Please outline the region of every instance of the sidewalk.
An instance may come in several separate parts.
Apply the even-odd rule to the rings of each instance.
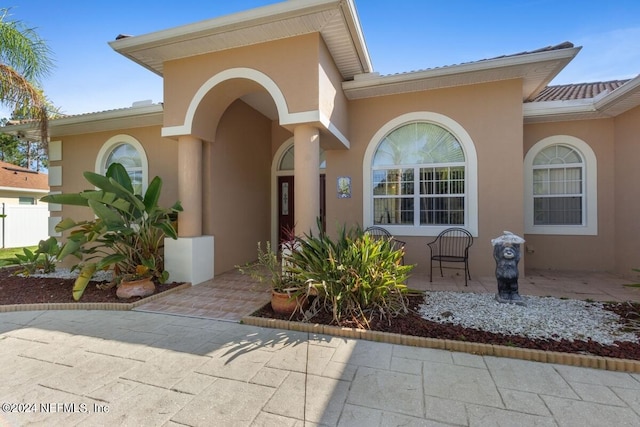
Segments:
[[[498,358],[269,329],[216,320],[140,312],[80,311],[31,311],[0,314],[0,403],[0,426],[44,425],[51,426],[99,425],[164,426],[302,426],[481,425],[640,426],[640,375]]]

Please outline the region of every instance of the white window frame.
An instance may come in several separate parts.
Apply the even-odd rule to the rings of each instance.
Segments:
[[[558,235],[598,235],[597,185],[597,159],[591,147],[585,142],[578,138],[567,135],[555,135],[540,140],[529,149],[524,159],[524,186],[525,234]],[[534,221],[533,164],[535,158],[542,150],[555,145],[562,145],[567,146],[574,150],[583,158],[583,217],[582,224],[574,225],[536,225]]]
[[[363,162],[363,227],[373,226],[373,203],[372,162],[379,145],[386,136],[394,130],[412,122],[420,122],[431,123],[445,129],[455,136],[460,144],[465,156],[465,216],[464,225],[455,225],[457,227],[463,227],[475,237],[478,236],[478,183],[477,155],[474,143],[466,130],[454,120],[444,115],[433,112],[422,111],[406,113],[391,120],[382,126],[374,135],[369,142],[364,155]],[[396,236],[436,236],[444,230],[454,225],[402,225],[387,224],[383,226]]]
[[[95,167],[95,172],[99,174],[106,174],[106,161],[114,149],[120,145],[125,143],[134,147],[141,157],[142,175],[142,189],[143,195],[148,186],[148,162],[146,153],[143,146],[138,140],[131,136],[126,134],[119,134],[108,139],[102,146],[96,158]]]

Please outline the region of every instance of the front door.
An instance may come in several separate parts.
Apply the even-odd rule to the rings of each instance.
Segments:
[[[278,176],[278,219],[279,241],[281,242],[291,236],[291,232],[293,231],[295,226],[294,197],[294,176]],[[320,210],[319,215],[322,221],[322,230],[326,231],[326,185],[325,176],[323,173],[320,177],[319,194]]]

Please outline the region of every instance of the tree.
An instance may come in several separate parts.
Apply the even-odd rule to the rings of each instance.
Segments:
[[[34,29],[26,27],[22,22],[10,19],[8,8],[0,8],[0,103],[13,109],[20,116],[35,120],[40,125],[41,141],[46,143],[48,139],[47,130],[50,104],[47,100],[39,84],[39,80],[49,74],[53,66],[51,52],[44,40],[40,38]]]

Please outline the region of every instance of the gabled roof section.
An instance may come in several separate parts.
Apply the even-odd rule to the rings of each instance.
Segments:
[[[0,189],[5,190],[13,190],[11,189],[26,191],[46,192],[49,190],[48,179],[48,175],[28,169],[12,164],[0,161]]]
[[[294,1],[291,0],[251,10],[139,36],[120,36],[109,44],[114,50],[157,74],[162,76],[164,62],[178,59],[317,32],[321,34],[344,79],[349,80],[355,75],[369,72],[373,69],[353,0],[314,0]]]
[[[530,102],[524,104],[524,115],[525,123],[531,123],[591,119],[614,117],[640,105],[640,74],[631,80],[617,80],[606,82],[587,83],[549,86]]]
[[[560,44],[529,51],[466,63],[393,75],[381,76],[375,73],[356,76],[354,80],[342,83],[348,99],[355,99],[467,85],[520,78],[523,80],[522,101],[534,99],[563,68],[577,55],[581,48],[575,46],[569,42],[565,42]]]

